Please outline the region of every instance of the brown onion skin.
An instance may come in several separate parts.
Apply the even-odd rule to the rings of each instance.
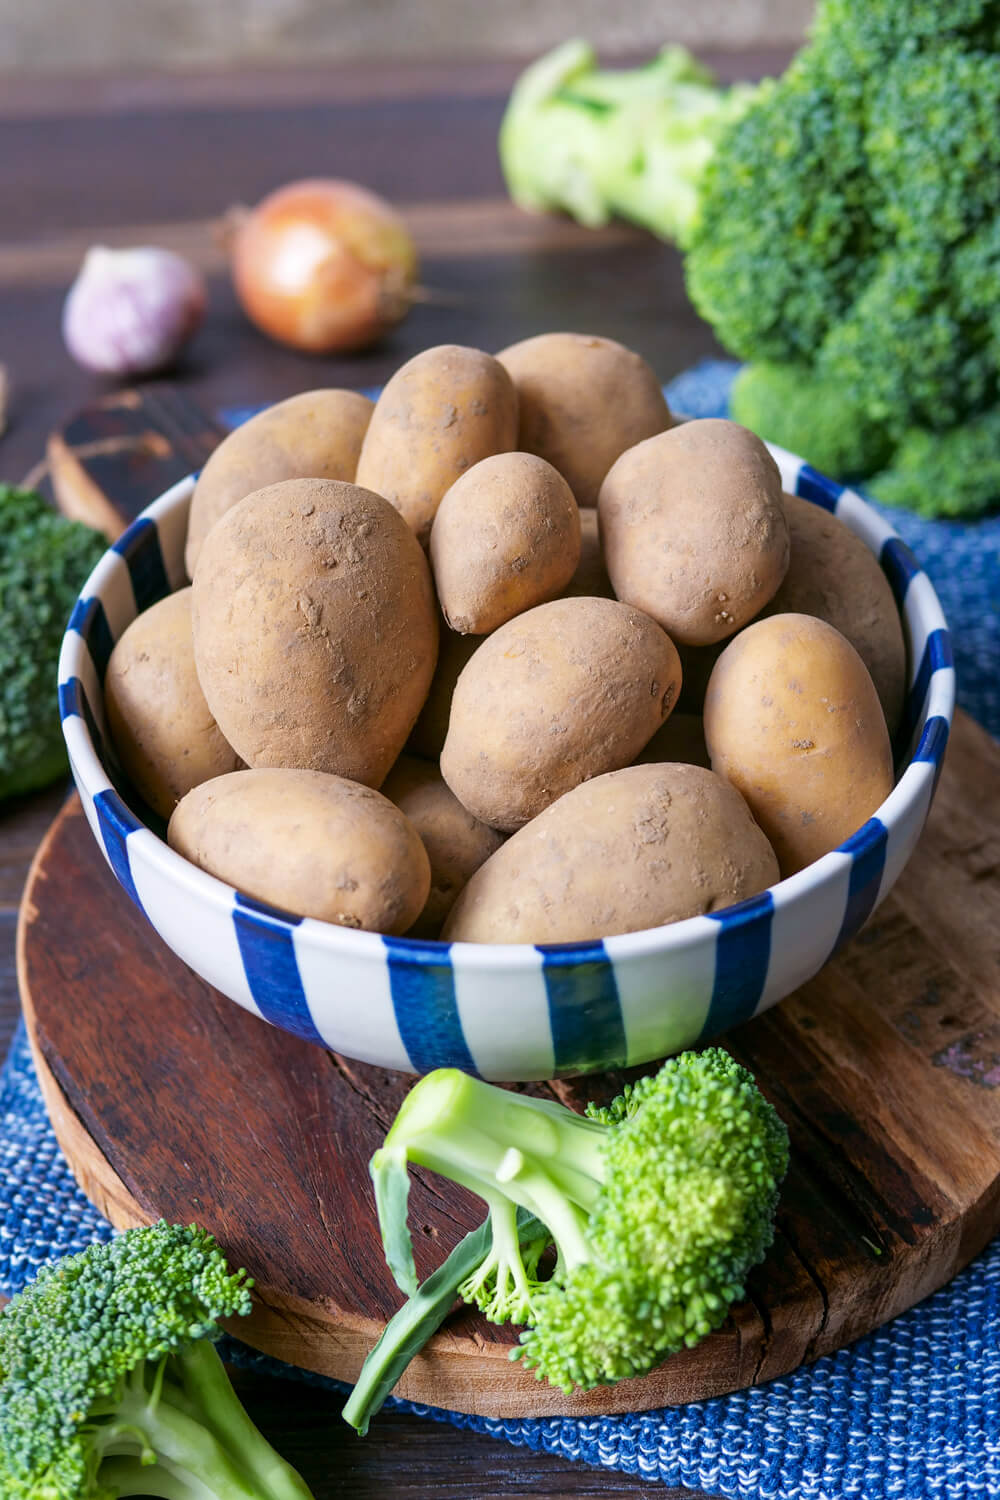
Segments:
[[[404,221],[383,198],[355,184],[337,179],[308,179],[277,189],[237,221],[231,244],[231,269],[237,297],[250,320],[271,338],[305,352],[324,353],[357,350],[371,344],[407,314],[419,265],[415,247]]]

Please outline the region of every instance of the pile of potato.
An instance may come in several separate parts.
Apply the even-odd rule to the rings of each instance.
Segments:
[[[229,435],[205,466],[193,494],[186,559],[193,584],[139,616],[115,646],[105,680],[108,721],[124,769],[145,801],[168,822],[169,844],[199,866],[271,905],[349,927],[473,942],[541,942],[597,938],[714,911],[754,894],[832,849],[871,815],[893,786],[889,733],[901,713],[906,659],[898,612],[877,560],[834,516],[782,492],[778,469],[757,436],[727,420],[674,421],[653,372],[639,356],[605,338],[549,333],[491,355],[455,345],[429,349],[400,368],[375,404],[348,390],[316,390],[280,403]]]

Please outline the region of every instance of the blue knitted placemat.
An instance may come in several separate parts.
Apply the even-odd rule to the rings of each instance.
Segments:
[[[789,1377],[723,1398],[624,1417],[491,1420],[394,1402],[433,1419],[481,1431],[512,1443],[660,1481],[747,1500],[978,1500],[1000,1496],[1000,1238],[947,1287],[881,1330]],[[24,1032],[20,1029],[0,1075],[0,1291],[10,1294],[21,1288],[43,1263],[109,1237],[111,1230],[76,1187],[47,1120]],[[996,734],[1000,734],[1000,516],[972,524],[927,521],[902,512],[886,512],[930,572],[954,631],[961,702]],[[677,379],[667,390],[674,408],[694,416],[722,415],[735,365],[711,361]],[[238,1361],[295,1379],[342,1389],[231,1343],[225,1353]]]

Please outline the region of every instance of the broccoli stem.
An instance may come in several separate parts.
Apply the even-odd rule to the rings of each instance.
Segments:
[[[543,1222],[555,1241],[563,1269],[568,1270],[591,1259],[584,1228],[604,1180],[603,1149],[607,1126],[572,1113],[559,1103],[516,1094],[448,1068],[427,1076],[410,1092],[385,1140],[384,1152],[404,1156],[472,1190],[498,1211],[503,1199],[518,1205]]]
[[[159,1463],[145,1466],[137,1458],[115,1457],[104,1461],[99,1476],[101,1484],[122,1500],[135,1496],[155,1497],[155,1500],[218,1500],[216,1493],[190,1474],[178,1474]]]

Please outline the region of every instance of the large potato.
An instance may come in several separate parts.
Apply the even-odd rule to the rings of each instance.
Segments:
[[[673,420],[655,373],[641,357],[611,339],[572,333],[549,333],[526,339],[503,350],[496,356],[510,373],[517,388],[520,412],[518,446],[547,460],[567,479],[580,506],[595,506],[601,482],[617,458],[628,448],[670,427]]]
[[[778,879],[778,866],[770,846],[736,790],[710,771],[684,763],[635,766],[600,776],[572,789],[504,844],[470,880],[453,907],[442,936],[449,941],[538,943],[588,940],[652,927],[723,908],[761,891]]]
[[[354,485],[320,480],[296,480],[274,485],[246,497],[220,519],[207,537],[196,570],[192,594],[195,660],[206,700],[227,739],[249,765],[292,767],[329,772],[378,787],[401,750],[427,696],[437,656],[437,613],[427,560],[406,523],[386,500]]]
[[[683,424],[633,447],[616,462],[600,488],[599,511],[604,560],[617,596],[652,615],[680,645],[704,646],[732,635],[758,613],[776,591],[789,565],[789,539],[778,469],[760,439],[737,424],[719,419],[704,419]]]
[[[453,697],[447,736],[441,757],[441,774],[464,806],[487,825],[509,831],[516,830],[580,782],[630,763],[669,715],[680,688],[680,666],[674,645],[650,617],[618,601],[592,598],[556,600],[527,611],[488,636],[460,675]]]
[[[383,785],[382,792],[403,812],[422,840],[430,861],[431,885],[425,906],[410,930],[411,937],[436,938],[456,898],[470,877],[504,841],[504,835],[481,822],[465,809],[444,782],[437,766],[404,754],[396,763]]]
[[[791,542],[791,559],[786,577],[762,614],[766,616],[783,613],[800,613],[818,616],[841,632],[860,655],[876,686],[890,732],[894,731],[901,716],[906,686],[906,651],[900,618],[891,588],[873,552],[832,513],[797,496],[785,494],[784,501]]]
[[[196,865],[256,899],[288,911],[343,926],[402,935],[421,912],[430,887],[430,863],[420,838],[401,811],[377,791],[340,777],[306,770],[267,768],[223,776],[194,789],[180,802],[168,824],[168,841],[175,850]]]
[[[581,538],[580,558],[575,571],[569,583],[562,591],[562,597],[615,597],[604,563],[600,542],[597,510],[593,507],[581,507],[579,511]]]
[[[857,830],[876,810],[892,789],[893,775],[889,735],[876,690],[862,660],[844,636],[824,621],[802,614],[783,614],[753,623],[725,648],[712,673],[705,702],[704,729],[713,768],[739,789],[772,844],[786,878],[828,852]]]
[[[288,398],[253,417],[229,434],[210,456],[200,474],[192,497],[185,558],[188,575],[192,577],[205,536],[221,515],[249,493],[285,479],[320,478],[353,482],[363,439],[375,405],[360,393],[342,389],[319,389]]]
[[[118,640],[109,660],[104,685],[105,705],[112,737],[124,770],[145,801],[164,818],[169,818],[178,801],[195,785],[239,768],[240,758],[225,739],[207,705],[196,673],[192,636],[190,587],[167,597],[138,616]]]
[[[507,371],[491,356],[479,350],[456,345],[442,345],[425,350],[407,362],[393,375],[380,395],[363,442],[356,475],[357,483],[383,495],[403,516],[423,544],[427,542],[433,518],[446,491],[465,471],[488,456],[515,449],[517,442],[517,396]]]
[[[439,602],[450,628],[463,634],[484,635],[531,607],[556,597],[572,578],[580,557],[580,513],[569,485],[551,465],[533,455],[517,452],[494,455],[473,466],[448,489],[434,518],[430,540],[430,556]]]

